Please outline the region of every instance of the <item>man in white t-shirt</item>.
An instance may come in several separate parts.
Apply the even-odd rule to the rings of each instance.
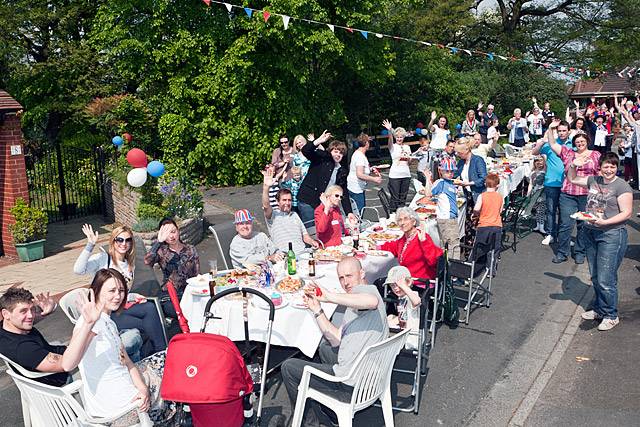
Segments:
[[[358,147],[354,152],[351,158],[349,173],[347,179],[347,188],[350,198],[354,200],[359,214],[366,204],[365,191],[368,182],[380,185],[383,179],[375,167],[373,170],[374,176],[370,175],[372,170],[366,157],[366,153],[370,146],[370,140],[367,134],[361,133],[356,140]]]

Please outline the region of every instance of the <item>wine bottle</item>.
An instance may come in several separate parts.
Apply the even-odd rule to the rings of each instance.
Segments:
[[[296,257],[294,251],[293,252],[292,242],[289,242],[289,248],[287,254],[287,270],[289,275],[295,275],[296,273]]]

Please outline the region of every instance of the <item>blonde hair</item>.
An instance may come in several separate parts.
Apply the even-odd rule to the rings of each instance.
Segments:
[[[474,139],[469,137],[464,137],[459,139],[456,143],[455,150],[456,152],[460,151],[467,152],[471,151],[472,148],[475,143]]]
[[[301,167],[297,166],[293,166],[291,169],[291,173],[294,174],[301,174],[302,172],[302,171]]]
[[[294,150],[297,150],[297,146],[298,142],[303,141],[306,145],[307,141],[307,140],[303,135],[299,134],[300,135],[296,135],[293,141],[293,146]]]
[[[331,185],[331,186],[327,188],[325,192],[327,195],[331,195],[337,192],[344,194],[344,191],[342,187],[338,185]]]
[[[128,264],[129,268],[129,272],[132,273],[135,265],[135,243],[133,240],[134,235],[132,229],[127,226],[120,226],[113,229],[110,236],[110,240],[109,244],[108,253],[113,263],[117,268],[117,262],[115,246],[115,238],[120,234],[125,232],[130,234],[132,241],[128,251],[125,253],[124,257]]]

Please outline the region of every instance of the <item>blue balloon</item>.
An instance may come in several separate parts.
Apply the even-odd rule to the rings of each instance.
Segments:
[[[381,135],[388,135],[389,133],[390,132],[386,129],[384,129],[381,131]]]
[[[122,145],[124,141],[122,137],[120,136],[115,136],[112,138],[112,142],[115,146],[119,146],[118,147]]]
[[[155,160],[148,163],[147,168],[147,172],[153,177],[159,177],[163,175],[165,171],[165,166],[160,162],[156,160]]]
[[[456,129],[459,130],[463,127],[462,126],[461,124],[456,124]]]
[[[421,128],[416,128],[415,131],[415,135],[421,135]]]

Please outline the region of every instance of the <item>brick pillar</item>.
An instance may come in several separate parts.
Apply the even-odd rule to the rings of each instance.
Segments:
[[[0,232],[0,252],[9,258],[18,256],[8,226],[14,222],[14,218],[10,215],[9,211],[14,205],[16,199],[22,198],[29,202],[28,186],[20,120],[15,112],[5,112],[0,115],[0,212],[2,217]]]

